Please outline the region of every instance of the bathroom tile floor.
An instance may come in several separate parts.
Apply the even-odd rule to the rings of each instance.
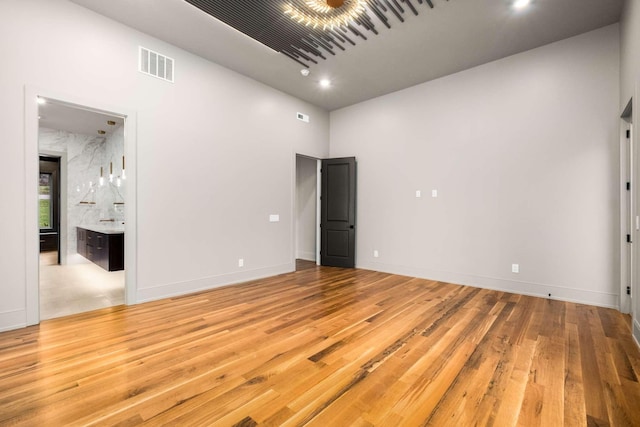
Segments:
[[[40,319],[45,320],[117,305],[124,304],[124,271],[108,272],[77,254],[68,257],[68,265],[57,265],[57,252],[47,252],[40,255]]]

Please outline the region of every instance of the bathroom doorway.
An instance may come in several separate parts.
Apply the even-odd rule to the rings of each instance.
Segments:
[[[82,107],[42,97],[38,99],[38,153],[40,161],[38,218],[40,222],[39,293],[39,307],[40,319],[44,320],[124,304],[125,300],[124,244],[126,177],[124,146],[124,118]],[[53,164],[57,164],[57,171],[49,174]]]

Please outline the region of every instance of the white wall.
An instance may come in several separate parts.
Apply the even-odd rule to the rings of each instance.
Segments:
[[[356,105],[331,112],[331,157],[356,155],[358,159],[358,267],[374,269],[527,294],[539,295],[613,307],[618,305],[619,287],[619,166],[618,137],[619,73],[619,27],[614,25]],[[520,274],[511,273],[512,262],[520,264]],[[431,189],[438,189],[438,198],[431,198]],[[415,198],[415,190],[421,190],[422,198]],[[379,258],[373,258],[373,250],[379,250]]]
[[[34,120],[25,116],[25,88],[39,88],[74,98],[99,99],[105,104],[126,107],[136,113],[137,164],[129,166],[137,171],[137,254],[136,301],[150,300],[228,283],[293,270],[294,193],[295,183],[293,152],[324,158],[328,153],[328,116],[327,112],[153,38],[112,21],[65,0],[5,0],[0,3],[0,47],[4,63],[0,78],[0,113],[3,118],[0,136],[5,157],[4,175],[12,178],[0,186],[3,205],[0,233],[3,243],[0,253],[0,331],[26,325],[26,305],[27,259],[26,226],[29,213],[24,209],[36,187],[25,178],[25,120]],[[176,59],[175,85],[137,72],[137,56],[139,44]],[[309,124],[296,120],[296,111],[303,111],[314,118]],[[280,214],[280,223],[269,223],[269,214]],[[244,258],[245,268],[237,268],[239,257]]]
[[[317,160],[299,156],[296,157],[296,174],[297,178],[296,183],[297,204],[296,235],[297,242],[296,249],[296,258],[312,261],[316,261],[316,215],[317,211],[316,206],[317,190],[316,186],[317,176]]]
[[[636,0],[626,0],[621,17],[620,25],[621,31],[621,78],[620,91],[621,95],[620,106],[623,109],[634,94],[640,81],[640,3]]]
[[[635,170],[638,171],[640,166],[637,155],[640,144],[640,105],[638,101],[640,97],[640,3],[636,0],[626,0],[620,22],[621,34],[621,73],[620,96],[620,112],[626,106],[629,100],[633,98],[633,110],[632,121],[634,126],[633,143],[636,152],[635,165]],[[636,274],[632,285],[633,305],[632,309],[633,323],[633,333],[636,340],[640,344],[640,286],[638,273],[640,272],[640,251],[635,247],[635,270]],[[635,215],[640,215],[637,202],[640,198],[640,181],[637,172],[634,182],[636,204],[634,207]],[[640,238],[636,230],[633,241],[637,242]]]

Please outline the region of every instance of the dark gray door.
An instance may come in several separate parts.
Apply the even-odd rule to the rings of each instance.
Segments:
[[[321,265],[351,268],[355,267],[356,211],[356,161],[354,156],[348,158],[328,159],[322,160],[321,195]]]

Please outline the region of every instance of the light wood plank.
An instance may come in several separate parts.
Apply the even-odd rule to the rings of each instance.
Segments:
[[[361,426],[472,425],[516,426],[640,425],[640,352],[630,336],[630,318],[612,310],[363,270],[326,268],[303,262],[298,272],[130,307],[120,306],[43,322],[40,326],[0,333],[0,425],[226,425],[230,426],[345,425]]]

